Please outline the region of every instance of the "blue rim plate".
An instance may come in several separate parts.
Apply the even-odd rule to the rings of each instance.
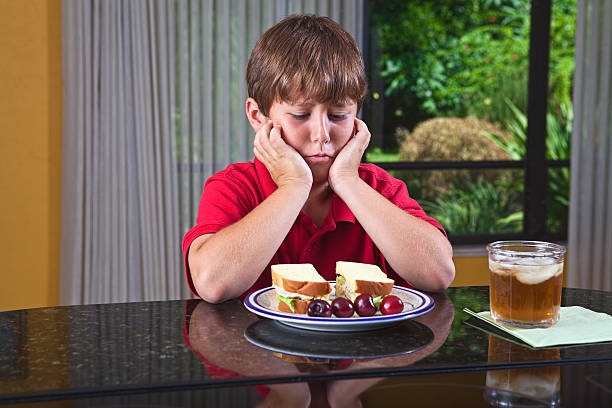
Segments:
[[[252,293],[245,298],[244,305],[250,311],[260,316],[275,320],[286,325],[303,329],[323,331],[347,331],[370,330],[384,327],[425,314],[434,308],[434,300],[428,295],[419,291],[399,286],[394,286],[391,293],[401,299],[404,304],[404,310],[400,313],[392,315],[382,315],[378,311],[376,315],[369,317],[362,317],[340,318],[334,316],[329,318],[321,317],[313,317],[303,314],[298,315],[289,313],[280,312],[277,307],[278,303],[276,296],[276,292],[273,287],[263,288]],[[335,280],[329,283],[335,286]]]

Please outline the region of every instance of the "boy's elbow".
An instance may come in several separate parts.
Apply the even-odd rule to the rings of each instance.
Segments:
[[[444,256],[441,257],[440,274],[441,287],[440,291],[446,290],[450,286],[454,280],[455,276],[455,265],[453,259],[453,250],[452,246],[449,241],[445,241],[444,251],[443,249]]]
[[[212,267],[201,261],[201,257],[199,257],[195,254],[190,254],[189,261],[189,269],[194,287],[199,297],[210,303],[220,303],[228,299],[227,290],[219,279],[214,277],[219,276],[209,269]]]
[[[205,302],[216,304],[229,299],[226,289],[217,281],[208,278],[206,272],[200,267],[197,271],[191,270],[194,286],[198,294]]]
[[[202,299],[209,303],[215,304],[223,302],[229,299],[229,298],[225,296],[223,292],[218,290],[208,290],[203,293],[199,292],[200,295]]]
[[[452,262],[452,256],[449,260],[445,260],[440,267],[440,271],[438,275],[437,284],[437,288],[436,292],[441,292],[447,289],[451,284],[454,280],[455,276],[455,266],[453,260]]]
[[[430,274],[429,286],[427,289],[432,292],[442,292],[448,288],[454,280],[455,274],[455,266],[451,258],[442,260],[432,266],[434,272]]]
[[[212,303],[220,303],[229,299],[227,286],[217,277],[221,276],[215,272],[215,267],[205,260],[210,258],[204,249],[204,244],[209,236],[201,236],[193,243],[189,251],[188,258],[189,271],[197,295],[207,302]]]

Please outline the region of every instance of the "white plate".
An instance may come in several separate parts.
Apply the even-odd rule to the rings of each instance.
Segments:
[[[401,299],[404,304],[404,309],[401,313],[390,315],[383,315],[378,311],[376,315],[369,317],[352,317],[348,318],[328,317],[311,317],[305,314],[296,314],[280,312],[277,307],[278,303],[275,289],[271,287],[264,288],[252,293],[244,299],[244,305],[250,311],[260,316],[275,320],[290,326],[305,329],[323,331],[351,331],[376,329],[398,323],[403,320],[413,318],[426,313],[434,308],[434,300],[428,295],[413,289],[398,286],[394,286],[391,293]],[[333,281],[329,284],[335,285]]]

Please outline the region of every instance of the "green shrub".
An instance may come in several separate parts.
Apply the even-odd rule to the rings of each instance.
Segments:
[[[397,137],[400,141],[400,159],[408,161],[468,160],[501,160],[510,158],[507,152],[482,133],[494,134],[501,140],[512,140],[512,134],[503,130],[499,125],[471,116],[465,118],[443,117],[431,119],[420,123],[411,133],[401,127],[397,131]]]
[[[557,169],[549,169],[548,176],[548,190],[547,194],[548,202],[547,210],[548,214],[547,224],[549,231],[556,232],[563,231],[567,226],[569,203],[569,187],[570,177],[569,168],[559,168]],[[573,110],[571,102],[558,105],[558,112],[548,111],[547,116],[546,159],[552,160],[570,159],[570,145],[573,115]],[[506,123],[506,127],[514,137],[503,139],[493,133],[485,131],[483,133],[509,154],[514,160],[521,160],[525,158],[526,152],[527,116],[509,100],[505,101],[515,116]],[[515,182],[509,187],[513,190],[522,192],[524,187],[523,182]]]
[[[422,203],[428,213],[443,225],[448,234],[491,234],[505,232],[519,232],[522,228],[522,213],[519,192],[499,189],[490,182],[484,182],[479,184],[470,184],[464,189],[453,188],[447,196],[438,198],[435,202],[426,202]]]
[[[483,133],[494,134],[502,140],[511,139],[513,135],[501,129],[499,125],[469,116],[465,118],[435,118],[419,123],[411,133],[401,128],[397,130],[396,135],[400,143],[399,160],[404,161],[444,161],[499,160],[511,159],[509,154]],[[435,201],[436,198],[450,193],[451,189],[487,180],[492,182],[501,180],[507,172],[495,170],[428,170],[410,172],[408,177],[400,175],[407,185],[411,194],[423,200]]]

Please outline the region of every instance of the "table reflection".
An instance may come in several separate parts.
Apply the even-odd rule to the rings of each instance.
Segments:
[[[262,348],[282,354],[306,357],[312,360],[329,359],[347,359],[356,360],[378,358],[414,353],[430,344],[434,338],[434,334],[432,330],[422,323],[411,320],[401,322],[390,327],[374,330],[343,332],[327,332],[294,328],[273,320],[262,319],[248,326],[243,336],[251,343]]]
[[[387,357],[370,356],[366,359],[360,357],[336,359],[318,357],[316,344],[311,355],[294,356],[286,350],[282,352],[269,350],[252,344],[245,338],[244,333],[248,327],[261,320],[250,312],[236,313],[236,309],[224,304],[211,305],[202,301],[189,305],[185,322],[185,339],[192,351],[201,359],[211,377],[220,378],[237,376],[263,378],[274,384],[274,379],[283,376],[308,372],[312,382],[277,384],[257,388],[264,398],[258,406],[263,407],[271,406],[354,407],[361,407],[360,394],[380,381],[380,378],[367,378],[326,381],[316,381],[317,374],[326,376],[335,372],[351,370],[355,371],[411,365],[436,351],[447,339],[454,316],[453,304],[445,294],[436,295],[436,306],[431,312],[419,317],[408,327],[417,327],[413,323],[417,323],[433,333],[433,339],[409,352]],[[364,336],[347,333],[347,347],[351,345],[352,337]],[[372,332],[384,337],[385,330],[399,330],[388,328]],[[312,332],[291,328],[305,335],[312,335]],[[381,349],[381,356],[390,355]]]
[[[538,367],[497,370],[488,370],[486,376],[486,384],[485,399],[491,406],[508,407],[519,407],[542,406],[556,407],[560,405],[561,366],[542,366]],[[489,363],[525,362],[546,360],[551,361],[560,361],[560,352],[559,348],[541,349],[533,349],[513,343],[493,335],[489,335]]]

